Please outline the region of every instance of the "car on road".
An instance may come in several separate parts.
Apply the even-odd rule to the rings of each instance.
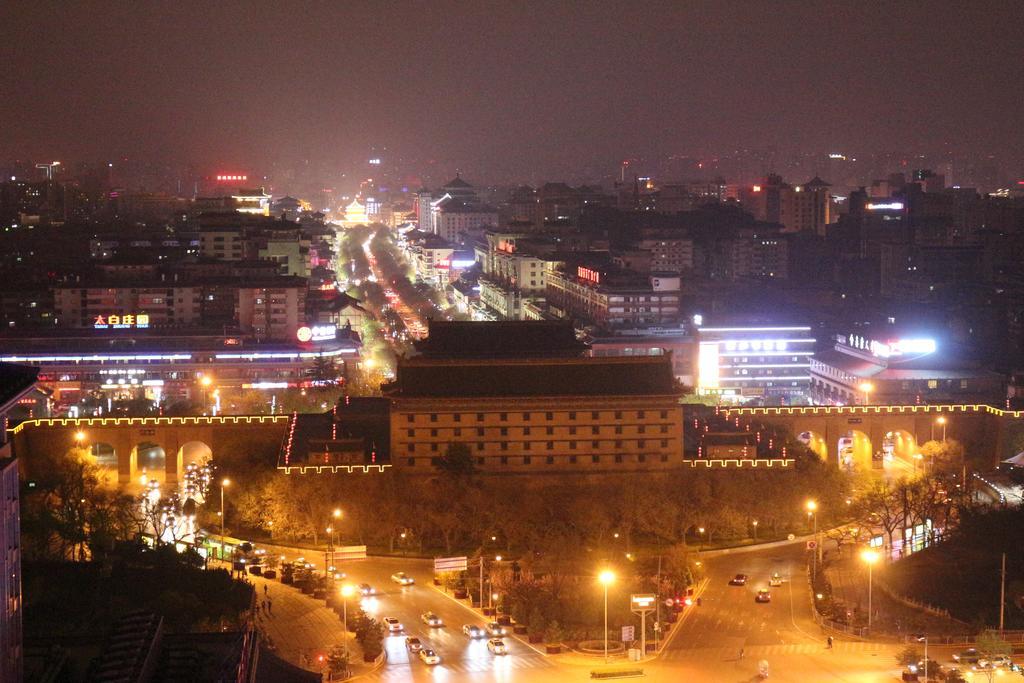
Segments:
[[[494,637],[498,637],[507,635],[507,628],[496,622],[490,622],[485,626],[487,635]]]
[[[1003,655],[994,655],[992,656],[980,657],[978,661],[978,667],[984,669],[1007,668],[1012,667],[1012,662],[1009,656]]]
[[[404,629],[401,623],[396,617],[385,617],[383,620],[385,626],[388,632],[393,633],[401,632]]]
[[[771,601],[771,595],[770,591],[766,588],[762,588],[757,591],[755,598],[755,602],[760,603],[767,603]]]
[[[783,580],[781,574],[777,572],[772,574],[769,583],[769,587],[777,587],[782,586]]]
[[[417,652],[421,650],[422,646],[421,642],[419,638],[410,636],[405,639],[405,644],[407,649],[411,652]]]
[[[470,638],[474,639],[481,638],[486,636],[486,631],[482,628],[476,625],[471,624],[467,624],[462,627],[463,633]]]
[[[431,666],[440,664],[441,660],[440,656],[433,650],[428,648],[419,649],[418,657],[426,664]]]
[[[366,583],[360,583],[357,587],[358,592],[363,596],[372,596],[376,594],[376,590],[370,585]]]
[[[490,652],[496,655],[505,655],[509,653],[503,640],[499,638],[492,638],[487,642],[487,647]]]
[[[729,585],[741,586],[745,585],[747,581],[748,577],[746,574],[738,573],[729,581]]]
[[[432,627],[441,627],[444,625],[442,619],[434,613],[429,611],[421,614],[421,621],[425,624]]]
[[[976,648],[970,648],[958,653],[954,653],[952,657],[954,661],[963,664],[977,664],[981,656]]]
[[[413,585],[415,582],[413,578],[404,572],[397,572],[391,575],[391,580],[399,585],[406,586]]]

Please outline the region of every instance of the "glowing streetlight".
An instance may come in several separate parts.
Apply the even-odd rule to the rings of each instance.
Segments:
[[[336,519],[340,519],[342,516],[342,510],[339,508],[335,508],[332,514],[332,516]]]
[[[874,385],[870,382],[863,382],[859,385],[859,389],[864,393],[864,404],[866,405],[870,403],[870,395],[875,389]]]
[[[941,416],[936,419],[936,423],[942,426],[942,439],[944,443],[946,440],[946,431],[947,417]]]
[[[606,569],[600,572],[597,579],[604,589],[604,650],[605,662],[607,665],[608,659],[608,587],[615,582],[616,577],[613,571]]]
[[[880,556],[879,553],[873,550],[864,550],[861,554],[861,559],[868,565],[869,575],[868,615],[868,631],[871,632],[872,618],[872,603],[873,581],[873,566],[878,560]]]
[[[74,440],[80,445],[86,438],[86,432],[79,430],[74,433]]]
[[[345,635],[345,643],[346,663],[348,659],[348,644],[349,632],[347,626],[347,602],[350,597],[355,594],[355,587],[349,583],[344,583],[340,588],[340,593],[343,599],[343,619]]]
[[[757,538],[757,531],[759,522],[756,519],[752,521],[754,541],[756,542]]]

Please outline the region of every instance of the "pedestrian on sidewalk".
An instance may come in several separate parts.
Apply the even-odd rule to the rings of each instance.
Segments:
[[[827,649],[832,649],[833,647],[833,638],[830,634],[827,638]]]
[[[268,591],[268,589],[267,584],[264,584],[263,587],[263,591],[265,596],[267,595]]]
[[[744,648],[740,648],[739,653],[738,659],[742,660],[744,655]]]

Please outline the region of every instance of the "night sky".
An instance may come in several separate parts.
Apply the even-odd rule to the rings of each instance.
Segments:
[[[468,165],[521,173],[556,172],[571,165],[648,154],[712,154],[745,147],[793,151],[908,150],[989,153],[1019,158],[1024,150],[1024,2],[689,2],[463,3],[301,2],[31,2],[0,4],[0,158],[21,157],[100,160],[127,155],[209,164],[261,164],[306,158],[326,162],[365,159],[373,145],[417,159],[457,159]]]

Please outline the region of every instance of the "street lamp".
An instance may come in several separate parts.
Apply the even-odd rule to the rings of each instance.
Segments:
[[[936,419],[936,423],[942,426],[942,441],[945,442],[946,440],[946,431],[947,417],[941,416]]]
[[[212,377],[205,375],[200,378],[200,383],[203,388],[203,412],[205,413],[209,399],[209,388],[213,382]]]
[[[615,573],[607,569],[600,572],[598,579],[604,589],[604,654],[605,664],[608,664],[608,652],[609,648],[608,641],[608,588],[615,580]]]
[[[914,461],[914,472],[916,476],[918,466],[918,462],[923,460],[924,455],[920,453],[916,453],[912,456]],[[923,462],[922,463],[922,471],[923,469]]]
[[[816,577],[819,553],[817,525],[817,517],[816,513],[818,506],[815,500],[811,499],[805,503],[805,508],[812,520],[813,528],[813,536],[815,541],[812,577]]]
[[[86,438],[86,435],[84,431],[79,430],[74,433],[74,440],[80,447]]]
[[[868,405],[870,401],[869,394],[874,391],[875,387],[871,382],[863,382],[859,385],[859,389],[864,393],[864,404]]]
[[[926,634],[917,634],[915,637],[918,642],[924,642],[924,679],[926,683],[927,683],[928,679],[928,638]]]
[[[758,519],[757,521],[756,519],[752,521],[754,541],[755,541],[756,543],[757,539]]]
[[[345,583],[340,587],[340,592],[343,599],[343,619],[345,634],[345,645],[346,663],[348,660],[348,653],[349,655],[348,644],[349,632],[347,626],[347,604],[348,598],[352,596],[355,592],[355,588],[349,583]]]
[[[871,633],[872,623],[872,603],[873,581],[873,567],[880,557],[879,553],[873,550],[864,550],[861,554],[861,559],[868,565],[869,575],[868,613],[868,632]]]
[[[221,554],[223,560],[224,554],[225,519],[224,504],[224,489],[229,486],[231,482],[228,478],[224,478],[221,483],[220,491],[221,495],[220,497],[221,507]]]
[[[704,527],[698,527],[699,537],[699,550],[700,552],[703,548],[704,537],[705,529]]]

